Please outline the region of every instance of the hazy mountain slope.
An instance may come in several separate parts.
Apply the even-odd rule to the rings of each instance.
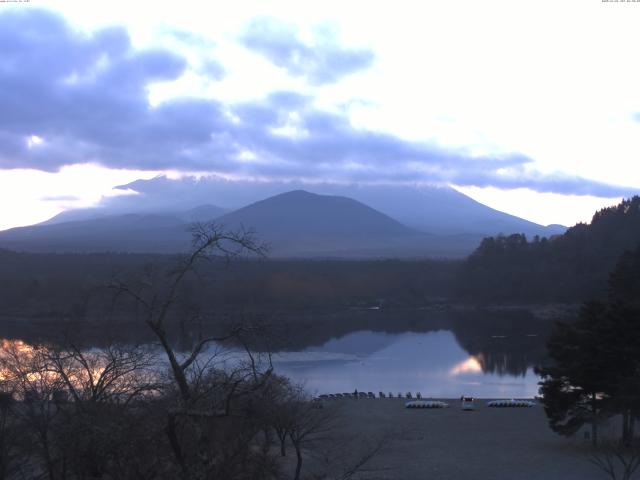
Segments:
[[[133,214],[140,215],[148,215],[164,217],[174,217],[186,222],[200,222],[212,220],[228,212],[228,210],[214,205],[206,204],[196,206],[181,210],[174,208],[157,209],[151,208],[143,203],[142,205],[129,205],[130,210],[112,208],[98,207],[65,211],[37,225],[50,225],[78,221]]]
[[[293,191],[265,199],[217,218],[216,222],[223,224],[228,229],[249,228],[255,230],[258,241],[270,243],[270,255],[276,257],[331,257],[354,258],[389,257],[460,257],[470,253],[480,240],[479,236],[469,235],[445,236],[428,235],[410,228],[364,204],[350,198],[314,194],[303,191]],[[106,216],[86,220],[22,227],[0,232],[0,246],[21,251],[44,252],[102,252],[107,251],[169,253],[188,250],[190,243],[187,219],[206,219],[220,211],[215,207],[203,206],[179,215],[159,215],[137,214]]]
[[[186,231],[187,225],[181,220],[172,216],[129,214],[130,215],[110,216],[77,221],[16,228],[0,232],[0,246],[19,251],[44,252],[140,252],[157,253],[184,250],[189,247],[189,237]]]
[[[228,212],[228,210],[217,206],[207,204],[205,205],[201,205],[184,211],[176,212],[175,215],[182,220],[189,223],[196,222],[205,222],[217,219],[219,217]]]
[[[117,214],[110,209],[97,207],[95,208],[83,208],[64,211],[50,218],[43,222],[38,223],[37,225],[50,225],[71,222],[82,221],[116,215]],[[134,213],[133,210],[127,213]]]
[[[449,187],[422,187],[368,186],[351,188],[350,196],[387,214],[405,224],[427,232],[438,234],[468,234],[491,235],[502,233],[524,233],[530,236],[536,235],[547,236],[564,232],[565,227],[555,225],[546,227],[488,207]]]
[[[561,226],[552,226],[548,228],[490,208],[449,187],[398,185],[362,185],[306,184],[299,182],[267,182],[229,181],[218,177],[186,178],[175,180],[160,176],[150,180],[139,180],[117,188],[135,191],[140,195],[105,198],[104,208],[122,210],[131,209],[133,205],[167,209],[169,204],[178,202],[185,208],[204,203],[212,203],[231,209],[238,208],[265,198],[293,190],[305,190],[320,194],[349,197],[359,201],[409,226],[425,232],[447,235],[453,234],[494,235],[500,233],[524,233],[529,236],[538,235],[546,236],[563,232],[565,228]]]

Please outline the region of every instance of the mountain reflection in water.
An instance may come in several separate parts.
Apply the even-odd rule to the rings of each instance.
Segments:
[[[481,397],[531,397],[537,394],[537,378],[533,372],[533,367],[544,362],[546,353],[545,343],[554,322],[535,317],[527,310],[449,310],[439,311],[415,309],[399,310],[386,309],[375,311],[348,311],[320,314],[277,316],[261,318],[270,331],[269,346],[274,355],[276,371],[304,384],[311,393],[340,393],[358,390],[390,393],[421,392],[423,396],[444,397],[458,397],[463,394]],[[140,321],[113,326],[109,333],[91,323],[67,325],[66,331],[72,330],[86,347],[101,347],[106,340],[144,344],[155,340]],[[22,339],[31,344],[56,342],[62,330],[60,323],[26,325],[22,322],[0,324],[0,337]],[[173,335],[175,347],[187,351],[199,338],[224,331],[224,324],[217,322],[186,328],[174,328]]]
[[[418,391],[424,396],[441,397],[457,397],[463,394],[481,397],[532,397],[537,394],[537,377],[522,359],[517,359],[514,370],[510,372],[512,356],[505,352],[495,353],[490,352],[471,355],[460,346],[453,332],[441,330],[423,333],[410,332],[395,334],[367,331],[354,332],[338,339],[333,339],[319,347],[311,347],[302,352],[281,353],[273,357],[276,371],[304,383],[308,391],[320,393],[337,393],[363,391],[403,393],[410,391],[414,394]]]

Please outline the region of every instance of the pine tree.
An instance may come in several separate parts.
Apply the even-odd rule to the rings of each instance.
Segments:
[[[597,443],[598,434],[597,425],[606,409],[608,399],[604,392],[608,372],[602,367],[602,345],[597,339],[598,331],[601,327],[601,321],[606,312],[606,305],[600,302],[588,302],[583,305],[578,322],[571,324],[559,323],[548,344],[549,355],[553,360],[553,365],[537,368],[536,372],[541,376],[540,389],[543,404],[552,430],[562,435],[572,435],[586,424],[590,424],[592,429],[592,442]]]
[[[591,423],[593,431],[593,442],[597,443],[597,424],[602,418],[619,414],[622,418],[622,441],[629,445],[633,439],[635,418],[640,416],[640,246],[632,252],[625,252],[620,258],[609,278],[609,293],[606,302],[589,301],[584,304],[576,322],[568,324],[558,324],[548,343],[548,351],[553,364],[536,369],[542,378],[540,389],[551,428],[558,433],[570,436],[586,423]]]

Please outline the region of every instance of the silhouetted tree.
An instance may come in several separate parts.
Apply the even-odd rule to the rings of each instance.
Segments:
[[[633,267],[640,264],[640,247],[634,251],[623,255],[611,274],[609,295],[606,302],[591,301],[584,304],[576,322],[559,324],[548,342],[548,350],[553,364],[536,369],[542,378],[540,390],[551,427],[560,434],[572,434],[586,422],[592,423],[594,445],[597,441],[596,423],[604,417],[620,414],[622,418],[622,441],[628,446],[633,440],[635,419],[640,413],[640,321],[640,311],[637,300],[640,296],[640,284],[637,273]]]
[[[0,480],[7,480],[13,478],[25,465],[28,459],[20,455],[20,450],[21,444],[24,440],[23,433],[15,420],[15,409],[17,405],[10,388],[4,381],[0,385]]]
[[[601,418],[606,398],[604,391],[609,373],[607,365],[602,363],[602,354],[603,346],[598,335],[603,326],[603,317],[606,311],[606,306],[598,302],[590,302],[583,305],[578,322],[571,324],[559,323],[548,343],[548,353],[554,364],[544,367],[537,367],[536,372],[541,376],[540,391],[551,429],[562,435],[572,435],[586,423],[591,424],[593,444],[597,443],[597,425]]]
[[[640,466],[640,449],[638,445],[625,445],[619,441],[608,439],[600,444],[598,449],[591,452],[588,460],[603,472],[612,480],[630,480]]]

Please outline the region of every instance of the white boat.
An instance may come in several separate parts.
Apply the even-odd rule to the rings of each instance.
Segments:
[[[462,397],[461,398],[461,409],[467,411],[471,411],[475,409],[474,401],[474,397],[468,397],[464,396]]]
[[[404,403],[406,408],[446,408],[450,405],[444,402],[435,400],[415,400]]]

